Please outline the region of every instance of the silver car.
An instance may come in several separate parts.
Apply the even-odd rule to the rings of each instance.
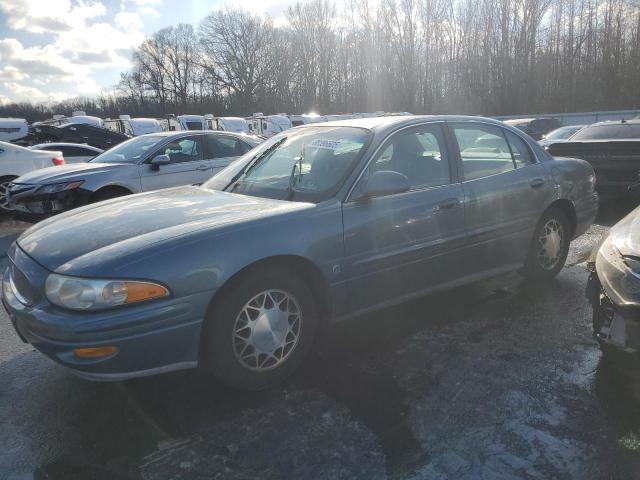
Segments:
[[[204,131],[166,132],[143,135],[124,142],[99,155],[88,162],[42,169],[19,177],[9,185],[8,201],[11,208],[17,212],[38,216],[48,216],[83,205],[129,194],[183,185],[190,185],[202,183],[258,144],[260,140],[252,136],[228,132]]]

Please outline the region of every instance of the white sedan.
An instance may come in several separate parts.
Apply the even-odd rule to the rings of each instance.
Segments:
[[[0,209],[7,210],[6,194],[8,185],[15,179],[20,176],[38,169],[59,165],[63,165],[65,162],[63,154],[60,150],[51,151],[35,150],[0,141]]]
[[[87,162],[98,155],[104,152],[104,150],[87,144],[67,143],[58,142],[60,143],[43,143],[28,147],[33,150],[41,150],[62,152],[66,164],[75,163],[82,163]]]

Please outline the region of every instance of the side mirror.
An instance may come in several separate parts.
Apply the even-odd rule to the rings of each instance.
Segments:
[[[377,171],[368,179],[362,188],[362,198],[369,198],[385,196],[405,192],[410,189],[410,183],[406,175],[393,171]]]
[[[160,166],[170,164],[171,161],[169,156],[165,154],[160,154],[162,155],[158,155],[151,160],[151,167],[156,170],[159,170]]]

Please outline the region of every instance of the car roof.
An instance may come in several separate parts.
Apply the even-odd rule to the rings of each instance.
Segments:
[[[244,140],[255,142],[259,139],[252,135],[248,134],[245,132],[237,132],[217,130],[180,130],[178,131],[167,131],[157,132],[140,135],[132,138],[147,137],[145,136],[154,137],[163,137],[170,140],[172,138],[179,138],[187,135],[198,134],[202,134],[234,136],[241,138]]]
[[[91,145],[79,143],[65,142],[53,142],[49,143],[42,143],[30,146],[29,148],[35,149],[37,147],[41,148],[46,146],[63,147],[78,147],[85,148],[96,151],[102,151],[104,150],[99,148]]]
[[[633,118],[635,119],[623,120],[608,120],[594,123],[594,124],[588,126],[599,126],[622,125],[635,125],[640,124],[640,119],[637,119]]]
[[[293,128],[304,128],[330,126],[359,127],[371,130],[380,131],[392,130],[400,127],[413,125],[422,123],[426,121],[480,121],[484,123],[491,123],[497,125],[504,125],[500,121],[490,118],[478,116],[448,115],[408,115],[406,116],[391,116],[373,117],[356,119],[340,120],[325,122],[306,124]]]

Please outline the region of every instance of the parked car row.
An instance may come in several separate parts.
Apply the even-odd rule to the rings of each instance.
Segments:
[[[250,135],[208,131],[189,131],[185,132],[162,132],[135,137],[112,148],[84,163],[76,163],[60,167],[37,169],[10,182],[6,196],[6,204],[9,209],[34,218],[48,216],[91,203],[130,194],[176,186],[203,183],[233,160],[249,151],[259,143]]]
[[[244,154],[202,184],[139,193],[70,210],[33,225],[7,252],[11,263],[2,280],[2,300],[20,337],[50,358],[88,379],[117,380],[200,366],[231,385],[252,389],[263,388],[290,376],[312,347],[315,333],[322,323],[338,321],[422,295],[516,269],[530,279],[549,280],[563,267],[571,240],[586,230],[594,220],[598,206],[593,167],[583,160],[553,157],[520,130],[491,119],[453,116],[397,116],[307,124],[279,133],[252,148],[247,136],[223,134],[242,143],[232,153]],[[113,177],[139,186],[135,192],[166,186],[153,183],[175,166],[196,161],[209,170],[223,132],[178,132],[141,136],[110,149],[89,163],[51,168],[25,176],[11,187],[11,202],[23,193],[53,206],[88,189],[95,193]]]

